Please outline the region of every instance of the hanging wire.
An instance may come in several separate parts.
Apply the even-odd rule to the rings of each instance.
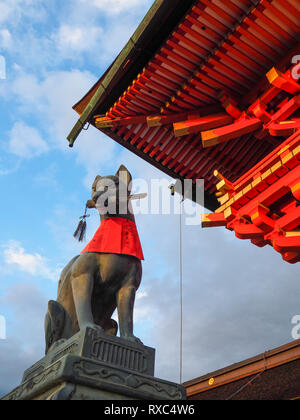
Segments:
[[[269,352],[265,352],[263,355],[264,365],[264,369],[258,374],[248,382],[231,395],[225,400],[230,400],[240,393],[241,392],[247,387],[257,380],[259,377],[263,375],[263,374],[267,369],[267,353]]]
[[[179,367],[179,383],[182,384],[183,376],[183,228],[182,230],[183,222],[182,224],[183,206],[184,198],[182,198],[180,202],[179,230],[179,251],[180,255],[179,260],[180,267],[179,268],[179,272],[180,282],[179,289],[180,320],[180,334],[179,338],[180,344]],[[175,195],[175,185],[170,185],[171,194],[174,198]]]
[[[183,241],[182,222],[183,204],[183,200],[182,198],[180,205],[180,224],[179,229],[180,241],[180,382],[178,383],[182,384],[183,374],[183,247],[182,243]]]

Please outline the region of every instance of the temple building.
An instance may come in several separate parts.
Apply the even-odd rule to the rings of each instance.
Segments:
[[[283,264],[300,262],[300,29],[300,0],[156,0],[144,19],[117,58],[95,85],[74,107],[80,118],[68,137],[71,148],[84,126],[91,124],[124,147],[175,179],[205,180],[205,207],[211,212],[203,215],[203,228],[223,226],[238,238],[251,241],[257,247],[270,246],[282,256]],[[186,384],[190,398],[223,399],[244,386],[238,397],[249,399],[259,397],[272,398],[297,398],[300,394],[300,379],[299,372],[300,344],[296,342],[274,351],[195,380]],[[291,377],[297,383],[296,388],[291,385]]]
[[[300,400],[300,339],[293,342],[252,358],[198,378],[185,383],[187,394],[189,400]]]

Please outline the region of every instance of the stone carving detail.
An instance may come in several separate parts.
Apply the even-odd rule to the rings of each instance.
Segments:
[[[57,400],[80,399],[92,399],[99,400],[116,396],[116,399],[130,399],[130,398],[147,400],[151,399],[174,400],[180,400],[185,399],[185,388],[182,386],[165,381],[131,370],[90,359],[83,356],[68,354],[61,359],[47,368],[41,373],[23,383],[19,387],[3,398],[3,400],[46,400],[53,399]],[[76,390],[78,385],[82,391],[76,394]]]
[[[81,355],[91,359],[103,362],[106,364],[120,368],[126,369],[150,375],[154,375],[154,368],[155,350],[149,347],[129,342],[129,341],[114,337],[106,334],[100,333],[90,328],[87,328],[83,350]]]
[[[21,400],[24,394],[25,394],[31,391],[36,387],[56,376],[61,366],[61,362],[59,362],[45,370],[41,374],[37,375],[33,378],[19,386],[16,390],[9,394],[3,399],[10,400]]]
[[[138,373],[149,375],[154,375],[155,350],[151,348],[133,343],[121,339],[95,330],[90,328],[80,332],[69,340],[61,344],[54,350],[50,352],[47,356],[24,372],[22,383],[27,381],[43,371],[49,366],[61,359],[67,355],[75,355],[104,363],[117,368],[131,370]]]
[[[143,392],[156,394],[157,398],[178,399],[182,399],[183,395],[178,386],[172,384],[160,382],[154,379],[132,374],[128,372],[104,367],[103,368],[97,367],[93,364],[86,361],[82,360],[79,362],[74,363],[73,370],[78,376],[86,379],[93,378],[93,380],[106,380],[116,384],[123,385]]]
[[[72,400],[72,398],[76,391],[76,386],[72,384],[68,384],[63,387],[63,388],[56,392],[48,398],[48,400],[55,401],[67,401]]]
[[[143,373],[147,371],[147,360],[144,355],[142,351],[136,350],[130,348],[115,344],[103,341],[101,339],[94,342],[91,351],[91,358],[109,363],[123,368],[137,371]]]
[[[180,400],[185,399],[185,387],[169,382],[154,378],[154,368],[155,350],[151,348],[103,333],[92,328],[87,328],[67,341],[62,343],[41,360],[25,372],[23,383],[9,394],[2,400],[86,400],[120,399],[165,400]]]
[[[22,382],[25,382],[31,378],[43,372],[45,368],[45,363],[40,363],[39,361],[39,363],[35,365],[31,368],[26,371],[25,371]]]
[[[73,343],[73,344],[64,349],[56,354],[55,355],[52,359],[52,363],[53,363],[60,359],[64,356],[68,354],[76,354],[76,353],[78,349],[78,345],[77,343]]]

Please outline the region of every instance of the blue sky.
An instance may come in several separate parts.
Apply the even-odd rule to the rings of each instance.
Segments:
[[[66,137],[78,117],[71,108],[104,72],[127,41],[150,6],[152,0],[0,0],[0,54],[5,58],[7,78],[0,81],[0,179],[1,191],[0,280],[0,315],[7,319],[7,340],[0,340],[0,394],[8,391],[19,383],[23,371],[41,357],[44,349],[43,322],[48,300],[55,299],[59,272],[82,247],[75,242],[72,235],[90,192],[91,183],[97,174],[104,175],[114,174],[123,162],[135,177],[148,180],[165,176],[93,128],[81,134],[74,148],[69,150]],[[188,380],[284,343],[291,341],[291,318],[300,312],[299,268],[282,262],[279,255],[270,249],[259,249],[246,242],[240,241],[223,229],[203,230],[198,226],[184,228],[184,379]],[[179,216],[144,215],[136,217],[145,256],[143,281],[136,304],[136,334],[148,345],[157,348],[157,376],[177,381],[179,373]],[[88,229],[88,239],[92,236],[98,224],[98,217],[93,212]]]

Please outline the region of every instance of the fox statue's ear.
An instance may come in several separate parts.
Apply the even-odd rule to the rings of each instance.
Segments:
[[[96,190],[96,188],[98,181],[102,179],[102,177],[98,175],[98,177],[97,175],[92,186],[92,190]]]
[[[116,174],[117,178],[118,176],[122,182],[126,185],[127,185],[129,192],[131,189],[131,187],[132,177],[130,173],[124,165],[121,165],[119,169]]]

